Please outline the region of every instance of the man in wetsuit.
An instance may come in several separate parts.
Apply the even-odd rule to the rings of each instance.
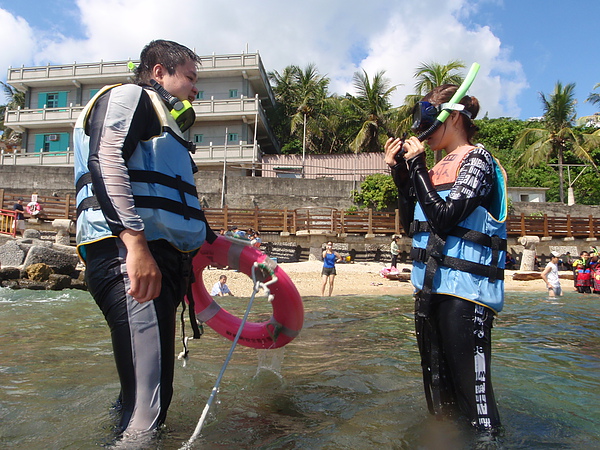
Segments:
[[[105,87],[86,106],[75,126],[75,174],[78,212],[77,229],[78,252],[85,262],[88,287],[110,326],[115,358],[121,385],[120,403],[122,415],[119,428],[125,436],[151,434],[164,422],[172,396],[175,346],[175,312],[188,287],[192,258],[204,241],[212,237],[199,203],[193,175],[197,170],[188,151],[192,146],[183,137],[181,115],[188,112],[198,91],[196,86],[199,57],[188,48],[171,41],[157,40],[150,43],[143,49],[136,72],[136,83]],[[196,116],[191,108],[192,120],[184,122],[188,128]]]
[[[504,269],[506,250],[506,181],[504,171],[485,148],[470,143],[477,128],[472,121],[480,108],[476,97],[465,96],[456,104],[448,103],[459,87],[445,84],[430,92],[416,105],[413,128],[420,133],[432,126],[441,110],[450,111],[448,119],[430,135],[427,141],[433,151],[446,150],[446,156],[429,172],[426,166],[425,147],[416,136],[404,141],[392,138],[385,144],[385,159],[390,167],[399,192],[399,207],[403,227],[413,239],[411,279],[415,288],[415,322],[428,410],[437,417],[462,415],[478,430],[494,432],[500,428],[500,420],[491,383],[491,332],[494,316],[502,309],[504,298]]]

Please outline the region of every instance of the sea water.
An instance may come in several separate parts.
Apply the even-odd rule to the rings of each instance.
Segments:
[[[343,296],[330,298],[310,297],[305,299],[305,324],[300,336],[275,354],[238,346],[220,385],[220,392],[194,448],[216,449],[356,449],[471,448],[481,446],[469,430],[454,423],[435,421],[426,411],[413,324],[413,302],[410,296],[378,297]],[[5,448],[32,449],[89,449],[110,444],[116,419],[110,408],[119,392],[107,325],[88,292],[69,290],[59,292],[0,289],[0,447]],[[600,296],[571,293],[552,301],[541,293],[507,293],[505,311],[497,318],[493,332],[492,378],[505,431],[491,447],[495,448],[547,449],[600,448]],[[163,449],[179,449],[193,433],[231,344],[207,327],[202,339],[190,341],[190,357],[186,365],[176,361],[175,392],[166,424],[154,446]],[[250,321],[267,320],[271,310],[267,302],[257,298]],[[228,309],[242,317],[248,299],[226,298]]]

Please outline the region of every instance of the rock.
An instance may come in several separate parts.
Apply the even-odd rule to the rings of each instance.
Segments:
[[[31,264],[31,265],[27,266],[26,270],[29,280],[38,281],[47,281],[52,274],[54,273],[52,269],[47,264],[41,263]]]
[[[7,288],[14,289],[20,289],[19,281],[15,279],[15,280],[12,279],[10,280],[1,281],[0,286]]]
[[[25,257],[26,253],[18,244],[16,241],[12,240],[11,241],[7,241],[4,245],[0,246],[0,266],[5,267],[16,267],[22,264]]]
[[[34,290],[46,290],[47,288],[48,283],[43,281],[39,281],[24,279],[20,279],[22,280],[18,280],[18,287],[13,287],[13,289],[18,289],[18,288]]]
[[[31,229],[26,229],[23,234],[23,239],[35,239],[40,240],[41,238],[41,234],[39,230],[30,228]]]
[[[58,244],[65,245],[69,245],[70,243],[70,235],[68,231],[60,229],[61,230],[58,230],[55,236],[55,242]]]
[[[29,250],[23,264],[26,267],[38,263],[44,263],[52,267],[56,273],[67,275],[71,274],[77,266],[79,260],[76,254],[72,254],[41,246],[34,245]]]
[[[82,280],[75,279],[71,279],[70,289],[77,289],[86,291],[88,290],[86,282]]]
[[[71,277],[67,275],[59,274],[50,274],[48,281],[47,289],[52,290],[59,290],[66,289],[71,287]]]
[[[21,270],[15,267],[5,267],[0,269],[0,281],[9,280],[15,280],[21,278]]]

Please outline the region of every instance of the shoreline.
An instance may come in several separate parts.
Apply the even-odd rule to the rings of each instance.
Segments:
[[[413,291],[412,283],[406,281],[388,280],[380,275],[380,270],[386,266],[380,263],[366,262],[348,264],[340,263],[336,264],[337,273],[334,284],[333,296],[357,295],[362,296],[401,295],[411,295]],[[321,277],[322,261],[309,261],[293,263],[278,263],[279,267],[290,277],[302,297],[321,297]],[[203,272],[203,278],[206,289],[210,292],[212,286],[222,274],[227,275],[227,284],[234,295],[240,297],[246,297],[250,295],[252,288],[251,278],[240,272],[213,268],[206,268]],[[505,273],[505,292],[534,292],[547,293],[547,289],[541,277],[528,281],[513,280],[513,275],[519,271],[508,269]],[[562,277],[563,292],[567,290],[572,281]],[[412,264],[398,264],[398,270],[411,269]]]

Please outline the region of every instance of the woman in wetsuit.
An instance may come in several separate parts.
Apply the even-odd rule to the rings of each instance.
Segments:
[[[413,264],[411,279],[415,288],[415,322],[426,396],[429,411],[438,417],[462,415],[478,430],[497,430],[501,425],[492,387],[490,367],[492,323],[495,315],[502,309],[504,296],[503,275],[506,250],[505,221],[507,208],[505,172],[484,147],[472,145],[471,141],[477,129],[472,121],[479,109],[477,98],[465,96],[456,104],[447,104],[459,87],[452,85],[443,85],[430,92],[415,107],[413,130],[420,133],[430,127],[441,110],[451,111],[449,117],[426,141],[434,152],[445,150],[446,156],[429,172],[426,165],[424,144],[414,136],[406,141],[390,138],[385,145],[385,160],[390,167],[399,192],[399,207],[403,227],[413,238],[411,257]]]

